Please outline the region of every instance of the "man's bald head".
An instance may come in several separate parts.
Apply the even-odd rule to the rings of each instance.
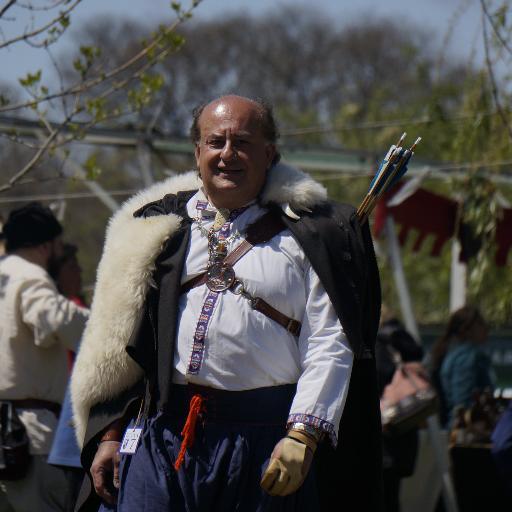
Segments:
[[[195,151],[196,163],[208,200],[218,208],[232,209],[241,207],[255,200],[263,188],[268,172],[276,161],[276,147],[267,137],[264,130],[264,109],[255,101],[235,95],[229,95],[217,99],[205,105],[197,117],[198,138],[195,143]]]
[[[244,103],[248,103],[254,106],[254,113],[259,124],[263,135],[268,143],[276,144],[279,137],[277,125],[274,118],[272,106],[260,98],[251,98],[234,94],[224,95],[210,101],[202,103],[193,110],[193,121],[190,131],[190,135],[194,144],[198,144],[201,138],[201,116],[205,110],[213,110],[229,99],[228,103],[239,102]],[[280,160],[280,155],[278,151],[272,163],[275,164]]]

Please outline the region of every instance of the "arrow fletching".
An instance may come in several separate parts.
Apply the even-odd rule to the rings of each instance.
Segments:
[[[357,215],[361,223],[365,222],[375,206],[378,200],[384,193],[392,188],[405,174],[410,160],[418,143],[421,141],[421,137],[417,138],[410,148],[403,150],[402,145],[405,139],[406,133],[404,132],[398,140],[396,145],[391,146],[370,184],[368,192],[357,210]]]

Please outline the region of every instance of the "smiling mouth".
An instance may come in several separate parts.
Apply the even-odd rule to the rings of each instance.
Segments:
[[[226,174],[237,173],[242,172],[242,169],[233,169],[217,168],[217,172],[220,174]]]

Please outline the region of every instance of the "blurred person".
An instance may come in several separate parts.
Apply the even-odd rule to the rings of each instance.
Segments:
[[[78,260],[77,254],[78,250],[78,246],[68,243],[64,243],[60,257],[55,259],[49,269],[49,273],[54,280],[60,293],[80,306],[86,307],[82,291],[82,269]]]
[[[69,512],[73,511],[84,473],[80,460],[80,451],[76,439],[76,435],[72,422],[72,412],[69,385],[66,392],[52,446],[48,459],[48,463],[59,467],[64,471],[67,481],[67,489],[65,505],[65,510]],[[82,270],[77,257],[78,246],[70,244],[64,244],[61,256],[55,260],[49,271],[57,286],[60,293],[80,306],[86,307],[82,292]],[[69,367],[71,372],[74,359],[75,352],[70,350],[68,354]]]
[[[418,451],[418,429],[414,428],[409,431],[399,434],[383,431],[383,468],[385,507],[386,512],[400,512],[400,487],[401,479],[413,475]],[[381,312],[381,319],[378,332],[375,350],[379,396],[383,395],[385,387],[392,381],[396,366],[393,360],[392,350],[398,351],[403,362],[421,361],[423,354],[423,350],[406,330],[399,320],[387,306],[383,305]]]
[[[5,241],[2,229],[3,227],[4,221],[2,217],[0,215],[0,255],[1,257],[4,253],[5,255]]]
[[[359,226],[354,208],[328,201],[325,189],[304,173],[280,163],[276,146],[277,132],[271,109],[260,101],[229,94],[195,109],[192,133],[200,179],[195,171],[160,182],[127,201],[110,222],[97,278],[91,314],[71,378],[76,428],[84,445],[82,456],[98,496],[85,489],[83,509],[100,510],[168,512],[190,510],[296,511],[330,510],[335,499],[344,510],[379,511],[381,500],[381,434],[374,354],[380,304],[378,272],[368,225]],[[118,455],[124,431],[134,442],[125,441],[120,463]],[[233,263],[228,254],[243,255]],[[252,238],[252,248],[243,242]]]
[[[466,408],[470,406],[473,402],[475,392],[494,388],[494,382],[490,358],[481,347],[487,342],[488,330],[488,325],[476,306],[466,305],[451,314],[444,333],[434,344],[431,351],[431,358],[433,381],[436,385],[441,401],[441,421],[444,427],[450,427],[454,409],[459,406]]]
[[[31,457],[26,475],[22,479],[0,481],[0,509],[18,512],[44,512],[65,510],[63,500],[63,489],[66,484],[64,473],[59,469],[47,464],[47,457],[49,453],[68,379],[67,349],[75,350],[88,316],[88,310],[78,306],[59,293],[48,271],[62,254],[62,227],[50,209],[35,201],[12,211],[9,215],[2,231],[6,244],[6,254],[0,260],[0,401],[12,403],[27,432]]]
[[[491,451],[499,474],[502,480],[508,494],[509,500],[512,500],[512,400],[511,400],[499,419],[492,434],[492,447]]]

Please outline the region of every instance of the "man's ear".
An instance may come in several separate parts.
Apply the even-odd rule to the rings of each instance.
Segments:
[[[271,166],[273,161],[276,154],[276,146],[273,144],[267,144],[265,150],[266,152],[267,164],[266,168],[269,169]]]
[[[194,152],[196,161],[196,165],[199,171],[200,148],[200,144],[198,143],[196,143]]]
[[[47,241],[42,243],[37,246],[37,249],[40,255],[45,259],[49,257],[52,251],[52,246],[51,241]]]

